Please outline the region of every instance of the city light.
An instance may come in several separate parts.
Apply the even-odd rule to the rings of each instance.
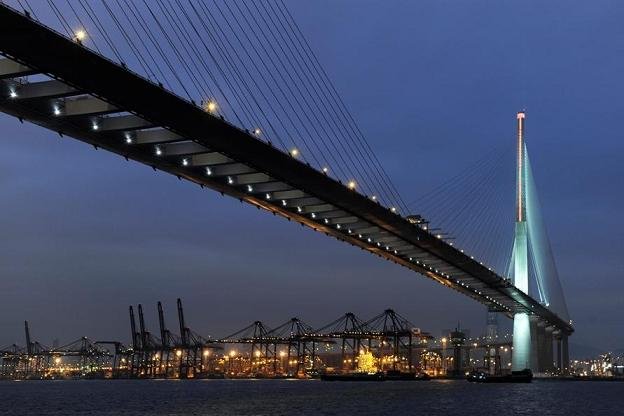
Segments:
[[[299,154],[299,150],[296,148],[292,148],[294,149],[291,149],[290,153],[292,157],[297,157]]]
[[[347,185],[349,189],[354,190],[356,187],[356,182],[354,180],[350,180]]]
[[[261,130],[259,128],[255,128],[253,131],[253,134],[256,136],[260,136],[261,134]]]

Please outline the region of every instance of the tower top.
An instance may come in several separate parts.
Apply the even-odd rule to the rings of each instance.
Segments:
[[[524,119],[526,115],[525,116],[525,112],[524,110],[517,113],[517,119]]]

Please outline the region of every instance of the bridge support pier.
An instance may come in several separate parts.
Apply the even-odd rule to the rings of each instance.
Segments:
[[[540,349],[538,333],[538,318],[535,316],[530,316],[529,320],[530,326],[531,344],[529,366],[526,368],[530,368],[534,372],[539,372],[539,355],[541,351]]]
[[[547,360],[545,370],[548,371],[552,371],[554,366],[553,347],[553,334],[554,328],[550,326],[545,328],[545,335],[546,339],[545,342],[546,346],[545,357]]]
[[[560,374],[568,374],[569,370],[569,360],[568,337],[566,334],[560,334],[556,336],[557,362],[557,369]]]
[[[512,365],[512,370],[517,371],[522,370],[527,368],[531,368],[531,332],[529,315],[525,313],[516,313],[514,316],[513,331],[513,342]]]
[[[562,351],[562,337],[560,334],[556,335],[556,365],[557,371],[561,373],[563,368]]]
[[[561,350],[562,360],[561,367],[560,367],[563,374],[568,374],[569,372],[569,357],[568,340],[568,336],[564,334],[561,337]]]
[[[537,371],[541,373],[547,371],[548,362],[549,360],[547,354],[548,352],[546,342],[546,325],[542,322],[538,322],[536,327],[537,349]]]

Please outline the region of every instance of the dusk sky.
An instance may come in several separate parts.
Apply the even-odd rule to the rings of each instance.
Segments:
[[[514,148],[516,111],[527,109],[527,142],[548,229],[575,332],[570,342],[574,344],[609,350],[624,347],[624,269],[623,265],[624,231],[621,220],[624,141],[622,135],[624,52],[624,5],[617,1],[416,1],[319,0],[286,2],[406,202],[412,201],[474,164],[494,148]],[[350,310],[366,320],[390,306],[418,326],[435,334],[459,324],[478,336],[485,327],[485,307],[420,275],[345,244],[228,198],[87,145],[4,115],[0,116],[0,274],[3,280],[0,307],[0,346],[16,342],[23,346],[23,320],[29,320],[34,338],[45,344],[64,343],[84,335],[94,339],[129,340],[128,305],[143,303],[150,328],[156,330],[156,301],[163,301],[169,327],[177,329],[174,311],[176,297],[183,298],[189,327],[203,335],[224,336],[258,319],[273,327],[295,316],[317,328]]]

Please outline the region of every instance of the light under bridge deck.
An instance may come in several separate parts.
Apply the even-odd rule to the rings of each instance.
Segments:
[[[519,311],[533,314],[546,324],[566,334],[574,332],[572,326],[534,299],[516,288],[512,283],[453,246],[366,196],[360,194],[322,172],[227,122],[206,112],[199,106],[180,97],[6,6],[0,5],[0,51],[5,57],[0,62],[0,111],[82,141],[241,200],[344,241],[408,268],[462,293],[495,310],[511,315]]]

